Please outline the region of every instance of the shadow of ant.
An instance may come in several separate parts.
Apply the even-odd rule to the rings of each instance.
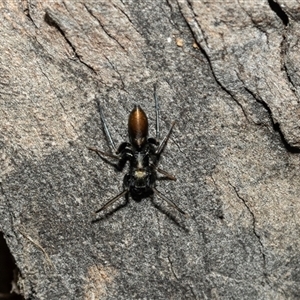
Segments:
[[[162,207],[162,206],[155,202],[154,197],[153,195],[148,195],[148,197],[150,196],[151,201],[154,207],[159,210],[159,211],[170,219],[175,225],[183,230],[187,233],[189,232],[188,228],[182,224],[182,220],[180,220],[166,209]],[[103,215],[92,220],[91,223],[94,224],[111,217],[118,211],[122,209],[128,205],[129,201],[129,196],[130,195],[126,194],[124,203],[122,203],[109,211],[106,211]],[[143,197],[136,198],[138,197],[132,198],[135,202],[139,203],[140,202],[147,197],[143,196]],[[186,218],[190,217],[186,213],[185,218]]]

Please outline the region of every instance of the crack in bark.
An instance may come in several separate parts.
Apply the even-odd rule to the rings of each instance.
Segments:
[[[297,86],[293,81],[289,73],[289,70],[287,66],[287,61],[286,63],[285,57],[287,56],[287,52],[289,45],[286,34],[283,34],[282,37],[282,41],[280,45],[281,49],[281,53],[280,53],[282,57],[282,65],[288,81],[291,85],[291,90],[295,96],[295,98],[299,99],[298,90],[297,91]],[[299,101],[298,102],[299,104]]]
[[[79,60],[78,61],[84,65],[89,69],[95,74],[97,74],[96,70],[91,66],[85,62],[84,62],[80,56],[77,52],[76,48],[73,44],[67,37],[66,33],[65,32],[61,27],[58,20],[57,19],[54,15],[53,13],[48,10],[46,10],[45,19],[46,22],[51,26],[55,27],[59,32],[65,40],[68,45],[69,45],[73,52],[75,57]]]
[[[284,25],[287,26],[289,25],[289,20],[288,16],[281,7],[278,3],[272,0],[268,0],[268,4],[269,4],[271,10],[275,12],[276,14],[281,20]]]
[[[222,90],[232,98],[240,108],[242,111],[244,116],[248,122],[250,122],[244,109],[242,105],[230,90],[229,90],[220,82],[215,73],[213,67],[212,62],[207,51],[204,48],[199,40],[199,37],[193,29],[191,25],[187,20],[181,10],[180,10],[183,17],[199,49],[204,56],[207,61],[213,77]],[[201,32],[202,38],[206,45],[206,48],[208,48],[206,39],[200,26],[197,21],[196,22],[195,16],[190,3],[191,2],[187,1],[191,11],[193,12],[193,20],[198,26],[199,31]]]
[[[266,109],[269,115],[272,126],[275,132],[278,132],[282,142],[286,150],[291,153],[300,153],[300,149],[299,147],[291,146],[287,141],[285,138],[283,133],[280,127],[280,124],[274,121],[272,114],[272,110],[271,109],[268,105],[263,99],[259,97],[253,92],[245,86],[244,85],[244,89],[259,103]]]
[[[162,7],[161,6],[161,10],[164,15],[172,27],[176,28],[180,33],[181,35],[182,33],[182,32],[177,25],[173,20],[172,13],[173,15],[173,9],[169,1],[170,0],[166,0],[166,5],[169,9],[170,13],[166,12],[166,10]]]
[[[191,292],[194,297],[194,299],[198,299],[198,298],[194,291],[193,287],[189,284],[188,283],[188,287],[189,287]],[[204,295],[204,292],[203,293]]]
[[[31,11],[30,7],[31,3],[28,3],[31,1],[26,1],[26,9],[25,7],[23,11],[24,13],[32,24],[38,29],[39,28],[35,22],[31,15]]]
[[[173,263],[170,257],[170,255],[167,256],[167,257],[169,264],[171,272],[177,281],[184,287],[186,286],[182,284],[179,277],[178,276],[175,272],[173,265]],[[197,299],[197,298],[194,291],[192,286],[189,284],[187,284],[187,285],[195,299]]]
[[[181,10],[180,10],[183,17],[191,33],[194,38],[197,45],[207,61],[212,74],[216,82],[221,88],[224,91],[230,96],[241,109],[247,121],[250,122],[242,104],[238,100],[233,93],[222,84],[217,77],[214,71],[213,67],[212,62],[207,51],[201,44],[201,40],[186,18]],[[280,136],[282,142],[286,150],[291,153],[300,153],[300,148],[290,145],[284,136],[279,123],[274,122],[274,120],[272,116],[272,112],[270,108],[264,100],[258,98],[250,89],[244,86],[245,90],[252,95],[255,100],[263,105],[263,106],[269,113],[272,124],[274,131],[278,132]],[[279,5],[272,0],[268,0],[269,4],[271,8],[281,19],[283,23],[287,26],[289,24],[287,15],[284,12]],[[200,26],[196,20],[192,7],[192,6],[188,0],[187,3],[192,14],[194,15],[192,21],[196,23],[199,31],[202,35],[202,39],[205,43],[207,47],[207,43],[205,37]],[[294,88],[294,85],[287,71],[285,63],[283,68],[285,68],[288,80]],[[262,29],[255,26],[260,30]]]
[[[113,3],[112,2],[112,6],[123,13],[124,15],[127,19],[132,25],[132,26],[137,33],[141,36],[142,36],[142,35],[135,26],[135,25],[129,16],[124,10],[117,6]],[[123,5],[125,4],[123,3],[122,3]]]
[[[205,43],[207,49],[208,47],[207,39],[201,27],[197,21],[196,20],[196,16],[193,9],[192,5],[189,0],[187,0],[187,4],[190,10],[193,14],[193,20],[195,24],[195,26],[197,26],[201,34],[202,39]],[[200,45],[200,41],[198,41],[198,37],[196,36],[196,32],[195,32],[187,21],[187,19],[183,16],[193,36],[194,37],[197,44],[199,47],[198,42]],[[207,52],[201,45],[200,50],[201,49],[206,53],[204,54],[208,56]],[[179,8],[180,6],[178,2]]]
[[[289,74],[287,66],[285,62],[283,62],[283,67],[287,77],[287,79],[291,85],[292,86],[291,90],[294,94],[297,99],[299,98],[296,92],[297,90],[297,88],[291,78]],[[282,42],[285,43],[285,41]],[[282,54],[285,55],[285,53]]]
[[[280,124],[273,121],[272,112],[270,108],[267,104],[266,102],[261,99],[260,99],[249,89],[245,87],[245,90],[252,95],[255,100],[263,105],[266,110],[268,111],[273,127],[274,130],[279,133],[282,141],[287,151],[291,152],[292,153],[300,153],[300,148],[298,147],[291,146],[287,141],[284,136],[283,133],[280,128]],[[284,25],[287,26],[289,25],[289,20],[288,16],[281,7],[278,3],[272,0],[268,0],[268,4],[269,4],[271,10],[275,12],[276,14],[281,20]],[[296,97],[297,98],[298,98],[295,92],[296,88],[288,72],[288,67],[287,69],[286,63],[283,63],[283,67],[285,71],[287,78],[287,79],[293,88],[292,91]],[[283,39],[283,43],[285,42],[285,38],[283,35],[284,41]],[[256,26],[259,30],[260,28]],[[284,53],[281,54],[284,55]]]
[[[171,14],[173,12],[173,8],[172,5],[171,5],[169,0],[166,0],[166,3],[169,8],[170,8]]]
[[[280,124],[274,121],[273,116],[272,110],[271,109],[265,101],[259,96],[247,87],[244,82],[240,77],[238,73],[236,71],[236,74],[239,79],[242,83],[244,87],[244,90],[250,94],[254,99],[254,100],[262,105],[268,113],[271,124],[274,131],[278,133],[283,144],[286,150],[291,153],[300,153],[300,149],[299,147],[291,146],[285,138],[283,133],[280,127]],[[261,125],[262,124],[253,123],[257,125]],[[272,90],[271,89],[268,84],[267,84],[270,90]]]
[[[122,89],[127,92],[125,88],[125,84],[124,82],[121,74],[118,70],[113,64],[108,57],[104,55],[104,56],[108,62],[111,66],[113,70],[117,73],[122,84]]]
[[[256,28],[266,36],[267,41],[267,45],[269,45],[269,36],[267,31],[263,29],[263,27],[258,25],[260,24],[256,22],[255,21],[245,8],[241,5],[240,0],[238,0],[239,7],[240,7],[242,11],[244,11],[247,16],[248,16],[255,28]]]
[[[89,9],[87,5],[83,3],[83,5],[86,9],[89,14],[97,21],[99,25],[102,29],[103,31],[108,37],[110,39],[117,43],[127,54],[127,51],[123,45],[113,36],[112,36],[102,23],[100,19],[96,17],[94,13],[93,13],[91,9]]]
[[[46,263],[53,269],[56,270],[56,269],[52,261],[46,251],[40,244],[40,243],[32,238],[22,230],[18,229],[19,232],[27,239],[38,249],[44,254]]]
[[[257,239],[260,245],[260,252],[262,256],[263,262],[263,268],[264,272],[263,274],[266,279],[267,279],[266,266],[266,257],[264,251],[264,246],[261,240],[261,238],[259,234],[257,233],[256,224],[256,219],[254,214],[247,202],[244,198],[240,196],[236,187],[229,182],[228,182],[229,184],[234,190],[237,196],[243,203],[250,215],[252,219],[252,229],[253,233]]]
[[[170,255],[169,255],[167,256],[170,267],[170,269],[173,275],[176,279],[178,282],[179,280],[179,279],[177,275],[174,270],[172,260],[171,262]]]

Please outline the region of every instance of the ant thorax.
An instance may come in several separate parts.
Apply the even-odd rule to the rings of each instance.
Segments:
[[[133,164],[131,164],[132,171],[132,175],[136,178],[136,180],[144,181],[149,174],[148,170],[149,168],[149,154],[147,150],[145,149],[147,151],[136,151],[134,154],[134,159],[132,160]]]

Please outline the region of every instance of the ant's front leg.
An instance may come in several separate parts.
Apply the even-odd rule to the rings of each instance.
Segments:
[[[127,161],[131,159],[133,156],[132,150],[130,149],[131,145],[127,142],[123,142],[119,147],[117,151],[117,154],[119,154],[119,161],[116,167],[119,171],[122,171]]]
[[[96,152],[96,153],[103,161],[116,168],[117,168],[117,164],[115,163],[113,163],[109,160],[105,158],[108,157],[118,160],[120,160],[120,156],[119,155],[115,155],[110,153],[104,152],[96,148],[92,147],[86,147],[90,150]]]
[[[96,148],[92,147],[88,147],[89,150],[96,152],[98,156],[106,162],[115,167],[118,171],[122,171],[127,161],[128,160],[129,160],[132,155],[132,154],[131,150],[127,148],[128,144],[130,147],[130,144],[126,142],[123,142],[119,147],[117,151],[116,150],[117,155],[112,154],[107,152],[104,152]],[[113,163],[106,159],[105,157],[109,157],[118,160],[118,162],[117,163]]]
[[[128,159],[127,155],[125,154],[127,153],[122,153],[122,155],[119,160],[119,161],[115,166],[118,171],[122,171]]]
[[[120,157],[116,155],[106,152],[104,152],[94,147],[86,147],[90,150],[96,152],[102,159],[102,156],[105,156],[110,157],[114,159],[119,159]]]

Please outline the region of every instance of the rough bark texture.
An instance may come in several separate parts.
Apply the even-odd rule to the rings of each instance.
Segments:
[[[300,4],[292,1],[211,1],[189,0],[146,1],[120,0],[56,1],[26,0],[20,1],[2,1],[0,5],[0,78],[1,116],[0,123],[1,167],[0,226],[20,272],[19,289],[26,299],[300,299],[300,189],[299,185],[300,151],[299,61]],[[154,82],[160,99],[162,135],[166,133],[172,121],[177,120],[172,137],[164,153],[160,167],[177,176],[177,182],[159,181],[157,187],[188,213],[187,219],[159,198],[136,202],[131,199],[126,206],[121,198],[112,208],[96,216],[92,213],[122,189],[123,176],[86,148],[93,145],[108,152],[108,147],[94,99],[100,99],[115,142],[127,141],[127,119],[134,103],[140,104],[148,114],[151,135],[155,135],[155,116],[153,94]]]

